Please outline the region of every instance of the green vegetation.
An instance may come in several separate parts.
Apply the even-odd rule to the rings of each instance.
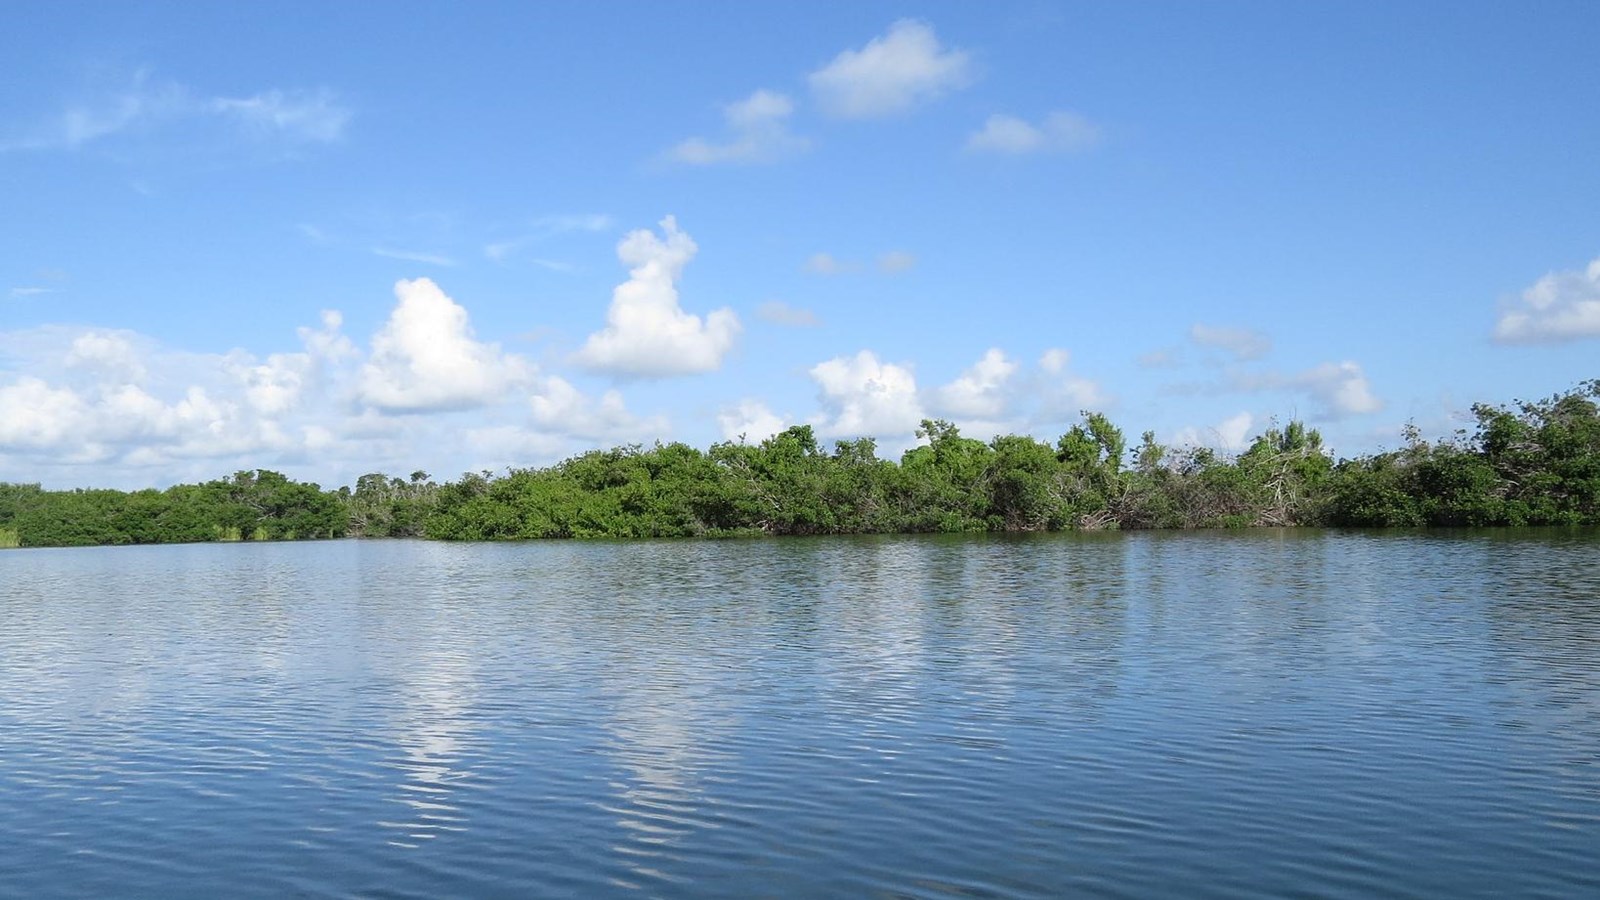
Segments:
[[[277,472],[238,472],[231,478],[194,485],[178,485],[161,492],[152,489],[130,492],[107,490],[44,491],[37,485],[0,484],[0,528],[11,534],[19,546],[67,546],[163,543],[249,539],[258,540],[341,537],[347,533],[347,513],[339,495],[322,491],[317,485],[293,482]]]
[[[1546,400],[1473,408],[1477,428],[1429,445],[1411,431],[1404,449],[1334,462],[1317,432],[1296,421],[1266,430],[1237,456],[1226,457],[1204,448],[1165,448],[1148,431],[1130,452],[1122,431],[1101,414],[1087,414],[1053,445],[1015,434],[984,442],[963,437],[950,422],[929,419],[918,432],[926,442],[894,461],[879,459],[872,438],[842,441],[825,451],[809,426],[795,426],[758,444],[718,443],[705,452],[680,443],[592,451],[546,468],[474,473],[441,485],[419,470],[404,480],[375,472],[331,493],[263,469],[208,483],[126,493],[107,490],[42,491],[38,485],[0,484],[0,547],[397,536],[457,540],[734,535],[1242,527],[1264,525],[1399,526],[1600,525],[1600,380]]]

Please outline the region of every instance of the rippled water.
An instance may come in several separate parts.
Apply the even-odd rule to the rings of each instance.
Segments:
[[[1184,895],[1597,896],[1600,882],[1600,538],[1568,533],[1369,534],[1256,533],[479,545],[383,541],[0,552],[0,894],[12,896],[927,896]]]

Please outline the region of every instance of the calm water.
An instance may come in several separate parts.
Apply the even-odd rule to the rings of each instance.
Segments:
[[[0,552],[0,896],[1157,896],[1600,896],[1600,538],[1561,533],[1401,535],[1257,533],[946,539],[923,538],[495,545],[362,542]]]

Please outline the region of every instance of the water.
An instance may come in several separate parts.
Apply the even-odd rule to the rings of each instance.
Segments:
[[[20,897],[479,896],[1600,896],[1600,538],[1561,532],[1406,535],[1247,533],[483,545],[383,541],[0,552],[0,895]]]

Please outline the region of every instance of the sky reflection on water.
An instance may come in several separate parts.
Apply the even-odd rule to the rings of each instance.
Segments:
[[[173,889],[241,895],[710,894],[1201,894],[1584,895],[1600,888],[1591,858],[1600,833],[1600,541],[1566,532],[1386,534],[1263,531],[1243,533],[491,545],[367,542],[6,552],[0,555],[0,881],[29,896],[167,896]]]

